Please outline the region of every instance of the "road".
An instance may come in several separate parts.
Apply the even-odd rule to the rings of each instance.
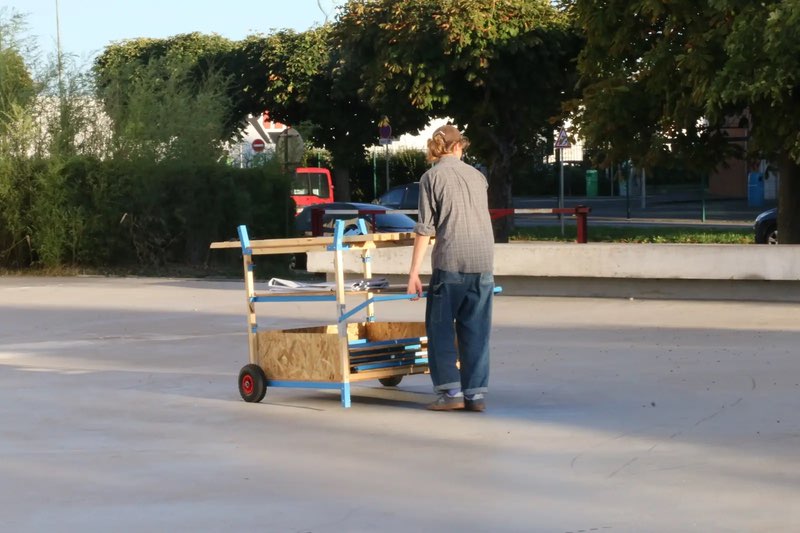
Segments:
[[[762,207],[748,207],[746,200],[707,198],[704,203],[697,195],[689,194],[648,195],[643,208],[640,197],[628,199],[624,197],[565,197],[565,207],[583,205],[591,207],[592,211],[589,217],[589,225],[644,226],[667,226],[751,229],[756,216],[775,204],[766,204]],[[515,197],[514,202],[515,208],[552,208],[558,206],[558,197]],[[521,226],[558,224],[558,219],[553,216],[536,216],[522,215],[516,217],[516,224]]]
[[[657,532],[800,531],[800,423],[798,418],[800,305],[731,302],[607,299],[497,297],[492,336],[492,380],[487,413],[433,413],[422,408],[432,397],[428,376],[412,376],[392,390],[371,382],[353,387],[353,407],[345,411],[332,391],[270,389],[263,404],[246,404],[239,399],[235,376],[247,359],[242,283],[166,279],[54,278],[4,277],[0,287],[0,532],[268,531],[273,532]],[[267,305],[259,309],[261,327],[277,328],[332,322],[333,303]],[[377,308],[379,320],[422,320],[424,302],[391,302]]]

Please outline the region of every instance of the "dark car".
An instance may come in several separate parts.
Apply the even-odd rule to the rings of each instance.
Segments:
[[[773,208],[758,215],[754,222],[755,242],[759,244],[778,244],[777,225],[777,220],[778,212],[777,208]]]
[[[419,182],[415,182],[393,187],[377,199],[378,204],[394,209],[405,210],[415,210],[418,208],[419,190]]]
[[[370,233],[405,232],[412,232],[416,222],[406,215],[401,213],[385,213],[392,208],[381,205],[350,202],[334,202],[305,207],[295,218],[295,231],[300,234],[311,234],[311,226],[312,209],[317,208],[327,210],[347,210],[354,211],[359,210],[380,211],[386,214],[323,214],[323,233],[332,233],[335,219],[346,220],[345,232],[355,231],[358,218],[364,218],[367,224],[367,228]]]

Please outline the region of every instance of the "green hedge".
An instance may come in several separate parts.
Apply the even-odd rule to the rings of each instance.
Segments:
[[[60,161],[53,159],[6,160],[0,164],[0,266],[10,268],[33,266],[158,266],[166,264],[202,264],[209,259],[209,242],[236,238],[236,225],[247,224],[253,236],[278,238],[290,235],[294,205],[289,196],[289,180],[272,167],[241,169],[219,164],[194,164],[183,162],[148,163],[139,161],[100,160],[81,156]]]

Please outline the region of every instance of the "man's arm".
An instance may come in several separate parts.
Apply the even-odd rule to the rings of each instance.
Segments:
[[[417,300],[422,294],[422,285],[419,274],[424,257],[430,241],[430,235],[415,234],[415,239],[413,248],[411,265],[409,273],[409,277],[407,294],[416,294]]]
[[[432,197],[429,173],[427,171],[420,180],[418,207],[418,220],[414,228],[415,238],[412,254],[407,293],[416,295],[417,300],[422,294],[422,284],[419,277],[419,273],[431,238],[435,233],[435,208]]]

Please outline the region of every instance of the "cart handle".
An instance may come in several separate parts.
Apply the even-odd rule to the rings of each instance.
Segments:
[[[350,310],[340,316],[338,321],[342,323],[355,314],[373,303],[383,301],[415,300],[419,297],[415,294],[394,294],[390,295],[376,295],[369,298],[354,307]],[[502,287],[496,286],[493,290],[494,295],[502,292]],[[428,293],[426,291],[421,294],[421,298],[427,298]]]

